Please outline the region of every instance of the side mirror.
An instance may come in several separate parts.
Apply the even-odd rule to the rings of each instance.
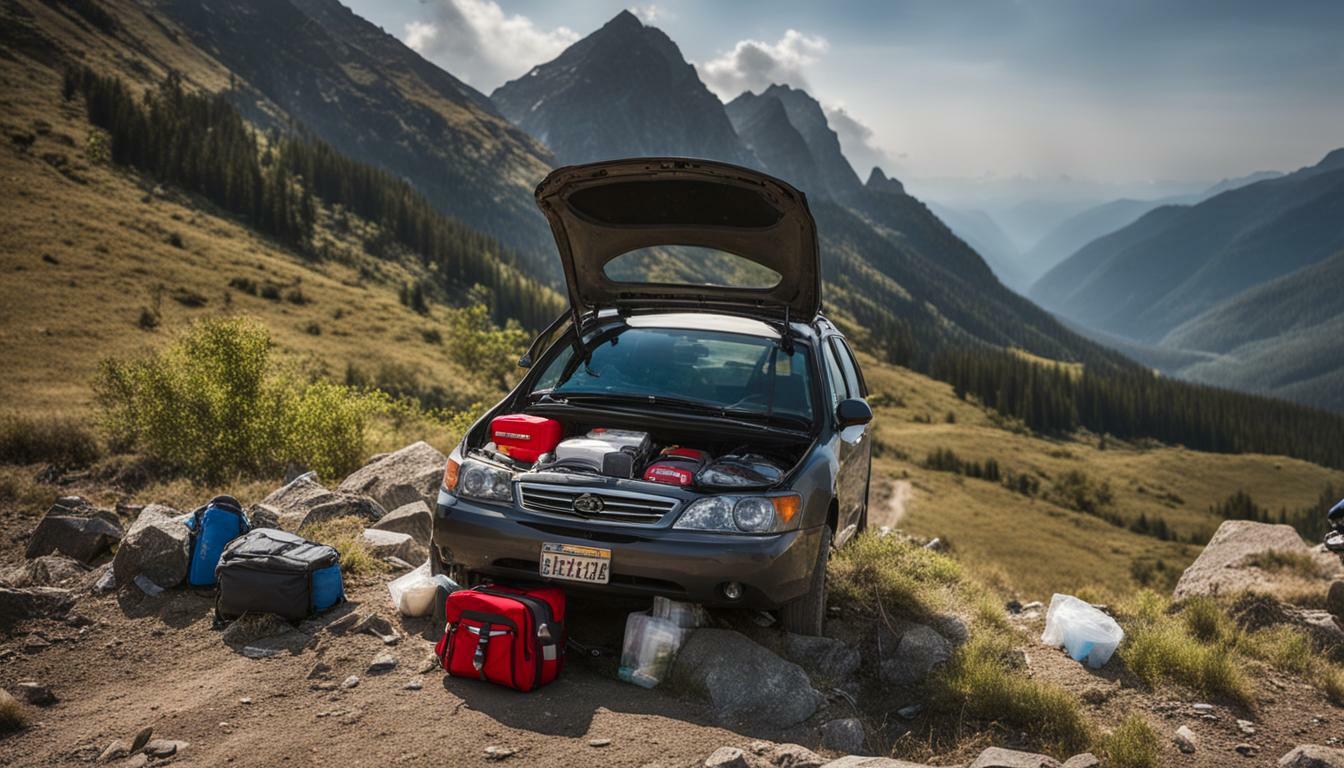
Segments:
[[[526,369],[530,368],[532,365],[532,360],[530,354],[524,354],[517,362],[518,367]]]
[[[836,408],[836,417],[840,428],[867,424],[873,419],[873,412],[867,403],[860,399],[847,399],[840,402]]]

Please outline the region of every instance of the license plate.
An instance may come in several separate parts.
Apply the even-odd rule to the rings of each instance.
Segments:
[[[611,549],[555,543],[543,543],[539,571],[543,578],[557,579],[596,584],[608,584],[610,576]]]

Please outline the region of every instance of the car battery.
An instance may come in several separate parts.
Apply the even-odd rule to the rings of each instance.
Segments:
[[[534,464],[540,456],[554,450],[561,440],[563,430],[560,422],[552,419],[525,414],[507,414],[493,418],[490,424],[490,437],[500,452],[518,461]]]

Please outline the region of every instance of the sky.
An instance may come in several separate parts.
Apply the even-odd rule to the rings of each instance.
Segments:
[[[632,5],[618,0],[345,0],[354,10],[484,93],[519,76],[628,8],[672,37],[712,91],[724,99],[777,82],[805,88],[825,106],[846,154],[864,178],[873,164],[906,181],[1079,184],[1158,189],[1234,177],[1260,170],[1296,170],[1344,144],[1344,3],[1225,0],[1019,0],[1015,2],[882,1],[844,2],[670,0]]]

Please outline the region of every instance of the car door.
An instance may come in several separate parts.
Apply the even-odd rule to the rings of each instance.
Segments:
[[[839,516],[835,540],[838,547],[855,534],[866,499],[869,456],[870,451],[866,425],[856,425],[839,430],[837,437],[837,459],[839,465],[836,480],[836,488]],[[836,407],[842,399],[865,397],[862,381],[847,348],[838,336],[830,336],[823,344],[823,361],[831,394],[830,407],[833,419]]]

